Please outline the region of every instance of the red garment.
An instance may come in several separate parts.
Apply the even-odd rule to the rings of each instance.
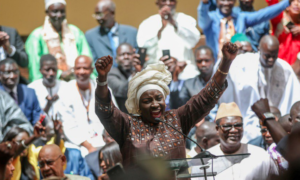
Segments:
[[[291,65],[294,64],[297,59],[297,55],[300,51],[300,35],[296,36],[293,36],[291,32],[286,34],[283,30],[283,26],[289,21],[285,14],[285,12],[284,12],[279,15],[271,20],[271,25],[272,23],[273,30],[272,34],[277,36],[280,43],[279,52],[278,57],[286,61]],[[275,4],[279,2],[278,0],[266,0],[269,6]]]

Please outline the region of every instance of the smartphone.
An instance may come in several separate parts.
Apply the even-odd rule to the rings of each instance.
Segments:
[[[143,66],[145,62],[147,51],[147,49],[145,48],[141,48],[141,46],[138,50],[138,54],[140,55],[140,59],[139,57],[141,64],[141,66]]]
[[[162,50],[163,57],[166,56],[170,57],[169,58],[169,60],[171,56],[170,55],[170,50]]]
[[[286,26],[288,29],[292,29],[292,28],[294,25],[294,23],[290,21],[290,22],[287,23]]]
[[[125,172],[123,168],[122,164],[118,163],[115,166],[107,170],[107,175],[108,175],[110,180],[117,180],[122,179],[123,176],[124,178]]]

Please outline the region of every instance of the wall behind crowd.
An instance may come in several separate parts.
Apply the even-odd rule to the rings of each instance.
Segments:
[[[16,28],[19,32],[21,36],[28,36],[32,31],[34,29],[42,25],[44,20],[45,15],[44,0],[0,0],[0,25],[10,26]],[[157,0],[113,0],[117,5],[116,18],[119,23],[131,25],[138,28],[139,24],[145,19],[151,15],[152,15],[158,12],[155,2]],[[97,25],[96,21],[92,17],[92,13],[93,15],[95,5],[99,0],[67,0],[67,16],[68,22],[77,26],[84,32],[93,27]],[[185,13],[192,16],[197,20],[197,7],[200,1],[201,0],[178,0],[178,4],[177,11]],[[256,9],[260,9],[267,6],[264,0],[256,0],[254,4]]]

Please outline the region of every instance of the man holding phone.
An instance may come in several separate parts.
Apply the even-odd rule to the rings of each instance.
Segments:
[[[177,13],[176,10],[177,0],[156,0],[156,4],[159,9],[159,13],[150,17],[145,20],[140,24],[137,36],[137,42],[139,47],[143,47],[147,48],[147,54],[149,57],[149,61],[145,64],[149,64],[157,62],[162,55],[163,57],[162,50],[169,50],[171,55],[176,58],[180,62],[184,61],[188,64],[183,73],[180,74],[179,78],[182,79],[192,78],[198,74],[198,72],[195,65],[192,63],[194,59],[192,48],[196,45],[200,38],[200,34],[196,26],[196,22],[194,18],[183,13]]]
[[[136,73],[141,71],[142,67],[141,63],[139,59],[141,55],[134,53],[136,52],[134,48],[129,44],[127,43],[122,43],[117,49],[117,54],[116,61],[118,65],[118,67],[114,68],[112,68],[108,75],[108,80],[109,78],[108,84],[112,91],[115,97],[118,104],[120,110],[127,113],[127,110],[125,106],[125,102],[127,98],[128,86],[129,81],[133,76]]]

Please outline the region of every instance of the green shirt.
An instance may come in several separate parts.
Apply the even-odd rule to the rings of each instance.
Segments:
[[[49,54],[49,53],[47,45],[43,38],[42,31],[43,33],[43,26],[36,28],[29,36],[25,44],[27,54],[28,54],[29,63],[28,67],[29,73],[29,81],[31,82],[38,79],[42,78],[42,75],[39,70],[40,68],[40,59],[42,55]],[[70,24],[68,25],[75,37],[76,45],[78,53],[78,55],[84,55],[88,56],[92,58],[92,55],[84,34],[79,28],[73,25]],[[60,69],[57,74],[57,77],[61,77],[60,76],[62,72]],[[94,71],[95,72],[91,75],[94,79],[96,71]],[[61,46],[63,50],[63,44],[61,40]]]

